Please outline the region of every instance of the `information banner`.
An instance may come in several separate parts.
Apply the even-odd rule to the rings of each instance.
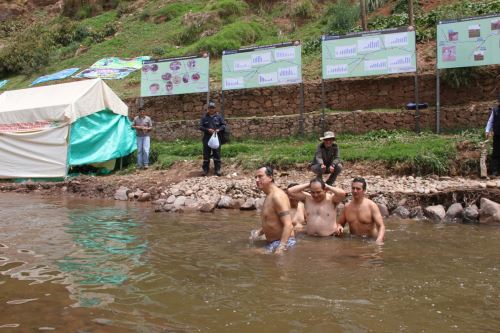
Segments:
[[[250,88],[255,88],[302,83],[301,46],[299,41],[291,42],[237,50],[227,50],[223,51],[222,60],[222,90],[232,90]]]
[[[358,33],[340,36],[322,36],[322,75],[323,79],[369,76],[411,72],[416,72],[416,44],[415,32],[405,27]]]
[[[209,55],[205,53],[202,57],[198,56],[194,56],[166,59],[144,61],[142,66],[141,85],[141,97],[165,95],[174,95],[194,93],[204,93],[209,91]]]
[[[439,69],[446,68],[467,67],[487,65],[500,64],[500,14],[468,18],[457,20],[440,22],[437,26],[437,56]]]

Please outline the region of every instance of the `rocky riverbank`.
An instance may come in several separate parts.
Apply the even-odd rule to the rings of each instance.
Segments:
[[[227,167],[225,177],[202,177],[197,170],[197,166],[189,162],[178,164],[169,170],[157,170],[137,171],[131,174],[96,177],[82,176],[59,182],[44,182],[0,183],[0,191],[7,192],[37,193],[41,195],[60,196],[78,196],[140,202],[150,206],[158,213],[191,211],[212,212],[218,209],[232,209],[249,210],[260,209],[265,195],[255,187],[252,172],[240,170],[236,167]],[[456,177],[425,177],[365,175],[368,185],[368,196],[378,204],[384,216],[393,215],[402,218],[428,219],[436,221],[444,221],[482,223],[500,222],[500,194],[500,180],[487,180]],[[291,170],[275,172],[275,182],[282,188],[293,182],[308,182],[314,176],[310,171]],[[337,185],[349,192],[351,179],[359,174],[359,169],[346,167],[347,171],[341,174]]]

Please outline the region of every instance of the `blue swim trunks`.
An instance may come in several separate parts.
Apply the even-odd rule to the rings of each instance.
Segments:
[[[278,247],[280,243],[280,240],[276,240],[272,242],[267,244],[265,247],[266,251],[270,253],[273,253]],[[295,246],[296,244],[297,243],[295,238],[293,237],[289,237],[289,238],[286,245],[286,249],[289,249]]]

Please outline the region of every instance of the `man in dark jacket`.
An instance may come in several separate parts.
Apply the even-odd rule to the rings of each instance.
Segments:
[[[215,171],[215,175],[221,176],[221,148],[213,149],[208,146],[208,142],[212,136],[214,132],[218,133],[224,131],[226,125],[223,116],[216,112],[216,105],[214,101],[209,101],[207,111],[203,116],[200,121],[199,129],[204,133],[202,141],[203,145],[203,163],[202,167],[204,176],[208,176],[210,162],[210,158],[213,158],[214,162]]]
[[[490,175],[494,177],[498,176],[500,169],[500,95],[498,95],[497,100],[497,106],[493,107],[492,111],[488,120],[487,125],[485,130],[487,139],[491,138],[491,132],[493,132],[493,152],[491,157],[490,168]]]
[[[317,146],[316,152],[313,160],[311,169],[317,176],[322,178],[322,174],[330,174],[329,178],[327,179],[326,184],[332,186],[335,182],[337,177],[342,170],[342,164],[340,163],[339,152],[339,148],[335,141],[335,134],[331,131],[325,132],[323,137],[319,137],[322,143]]]

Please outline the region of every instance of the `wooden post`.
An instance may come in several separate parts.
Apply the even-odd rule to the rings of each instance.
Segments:
[[[367,24],[367,20],[366,5],[365,0],[360,0],[360,12],[362,27],[363,31],[367,31],[368,29]]]
[[[414,11],[413,0],[408,0],[408,8],[409,24],[410,26],[415,27],[414,15]]]

